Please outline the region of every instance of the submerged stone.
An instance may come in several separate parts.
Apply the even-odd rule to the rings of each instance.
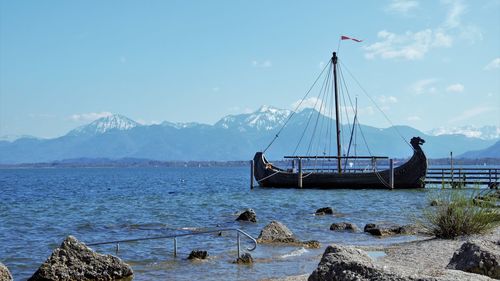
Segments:
[[[322,207],[324,208],[320,208],[316,210],[315,215],[333,215],[334,213],[333,209],[330,207]]]
[[[241,213],[236,220],[238,221],[242,221],[257,222],[256,215],[255,211],[252,209],[247,209]]]
[[[235,262],[235,263],[240,264],[253,264],[254,262],[253,258],[252,257],[249,253],[245,253],[239,257]]]
[[[384,237],[382,236],[399,235],[397,234],[404,235],[412,235],[418,233],[418,227],[415,225],[405,225],[401,226],[397,225],[379,225],[371,223],[367,224],[366,224],[364,228],[364,232],[370,233],[371,235]]]
[[[208,256],[208,252],[203,250],[194,250],[189,254],[188,259],[206,259]]]
[[[342,222],[340,223],[332,223],[330,227],[330,230],[335,231],[350,231],[354,232],[358,231],[358,227],[354,224],[347,222]]]

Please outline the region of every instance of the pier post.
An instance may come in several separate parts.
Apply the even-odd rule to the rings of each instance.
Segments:
[[[393,159],[390,159],[389,162],[390,170],[389,168],[390,172],[389,179],[390,188],[393,189],[394,189],[394,164]]]
[[[250,163],[250,188],[253,189],[254,185],[254,160],[251,160]]]
[[[174,240],[174,254],[173,252],[175,258],[177,255],[177,239],[175,236],[173,240]]]
[[[451,150],[450,155],[450,169],[451,185],[453,189],[454,186],[454,179],[453,162],[453,153]]]
[[[301,188],[302,188],[302,159],[300,158],[298,158],[298,187]]]

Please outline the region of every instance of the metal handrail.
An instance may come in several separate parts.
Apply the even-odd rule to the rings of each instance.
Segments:
[[[252,251],[256,249],[257,245],[257,240],[247,233],[239,229],[235,228],[226,228],[222,229],[218,229],[186,233],[170,235],[163,236],[147,237],[127,239],[90,243],[85,245],[92,246],[110,244],[116,244],[116,254],[118,254],[119,248],[119,243],[124,243],[142,241],[152,240],[173,238],[174,242],[174,256],[177,256],[177,237],[192,236],[204,234],[214,233],[226,231],[237,231],[237,249],[238,259],[240,256],[240,234],[242,234],[248,238],[254,243],[253,247],[247,248],[248,251]]]

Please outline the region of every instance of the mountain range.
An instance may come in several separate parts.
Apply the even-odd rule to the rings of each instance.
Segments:
[[[315,147],[323,153],[332,153],[328,147],[332,147],[332,139],[312,140],[306,136],[313,134],[318,134],[320,125],[324,134],[331,135],[333,119],[320,115],[313,109],[305,109],[294,114],[293,118],[289,118],[293,112],[268,106],[264,106],[252,113],[225,116],[213,125],[194,123],[179,123],[165,122],[155,125],[142,125],[124,116],[116,114],[98,119],[91,123],[77,128],[60,137],[51,139],[39,139],[31,137],[25,137],[12,141],[0,141],[0,163],[8,164],[46,162],[78,158],[138,158],[167,161],[201,161],[214,160],[218,161],[251,159],[256,151],[264,149],[279,132],[278,136],[266,153],[269,159],[279,159],[294,152],[305,153]],[[495,144],[492,151],[499,146],[497,138],[486,137],[480,138],[476,136],[471,137],[461,134],[427,134],[407,126],[397,126],[386,128],[377,128],[360,124],[353,132],[356,137],[351,145],[350,154],[356,151],[358,155],[385,155],[395,158],[404,158],[412,155],[412,150],[403,139],[409,140],[412,136],[419,136],[426,140],[423,149],[429,158],[443,158],[449,156],[450,151],[464,157],[500,157],[486,148]],[[342,125],[341,130],[346,137],[346,145],[349,140],[348,136],[352,129],[349,125]],[[321,119],[313,116],[321,116],[322,124],[314,126],[314,121]],[[469,154],[465,152],[483,150],[482,154]],[[286,127],[280,131],[286,121]],[[303,141],[298,145],[298,139]]]

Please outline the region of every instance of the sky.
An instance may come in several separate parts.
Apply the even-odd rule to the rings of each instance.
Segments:
[[[332,51],[338,50],[340,60],[374,101],[375,106],[356,85],[350,91],[351,95],[357,96],[360,123],[386,128],[392,124],[408,125],[423,131],[441,127],[500,125],[500,0],[467,1],[463,0],[421,1],[412,0],[356,1],[246,1],[241,0],[213,1],[53,1],[0,1],[0,135],[31,135],[44,138],[61,136],[76,127],[112,113],[122,114],[143,124],[154,124],[164,121],[214,123],[225,115],[253,112],[264,104],[289,110],[302,98],[331,56]],[[338,41],[342,35],[364,40],[359,43],[350,40]],[[390,119],[390,123],[378,112],[377,107]]]

